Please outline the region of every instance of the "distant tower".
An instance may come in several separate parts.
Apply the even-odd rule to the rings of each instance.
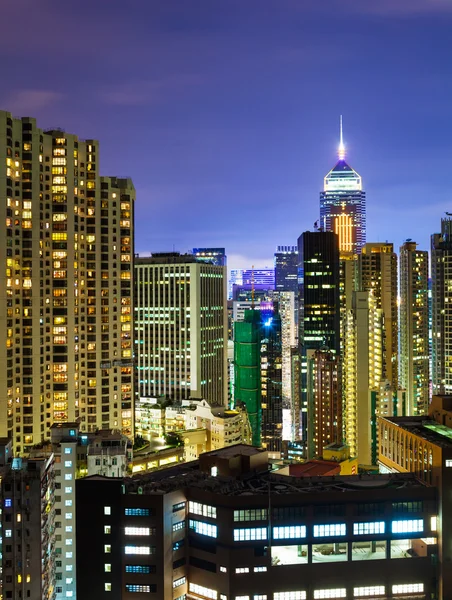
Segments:
[[[427,415],[429,398],[429,334],[428,285],[428,251],[417,250],[416,242],[407,240],[400,249],[400,384],[406,391],[408,415]]]
[[[362,180],[360,175],[349,166],[345,160],[345,146],[343,141],[342,120],[342,115],[340,121],[340,141],[338,149],[338,161],[334,167],[324,178],[324,188],[320,195],[320,228],[324,231],[333,231],[339,236],[339,249],[341,253],[345,252],[358,253],[366,241],[366,195],[362,188]]]
[[[275,273],[275,290],[279,292],[297,292],[298,286],[298,250],[297,246],[278,246],[274,255]]]

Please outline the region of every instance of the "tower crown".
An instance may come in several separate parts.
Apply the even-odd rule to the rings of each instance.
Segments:
[[[345,146],[343,140],[343,126],[342,115],[340,115],[340,140],[338,148],[338,157],[340,161],[344,161],[346,153],[345,148]]]

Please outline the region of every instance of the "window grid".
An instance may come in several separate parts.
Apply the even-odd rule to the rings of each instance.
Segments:
[[[275,592],[273,596],[273,600],[306,600],[306,591],[290,591],[286,592]]]
[[[326,589],[314,590],[314,600],[335,599],[346,598],[346,588],[335,588],[333,589]]]
[[[412,584],[398,584],[392,586],[392,594],[402,594],[424,592],[424,583],[414,583]]]
[[[238,574],[243,574],[248,573],[250,572],[249,567],[238,567],[235,569],[235,573]]]
[[[273,537],[275,540],[280,539],[297,539],[306,537],[306,526],[300,525],[293,526],[281,526],[273,527]]]
[[[210,537],[217,538],[217,526],[212,524],[190,519],[189,522],[189,529],[194,530],[196,533]]]
[[[145,508],[125,508],[125,516],[150,516],[150,510]]]
[[[258,508],[256,509],[238,510],[234,510],[234,521],[236,522],[245,521],[266,520],[268,515],[268,510],[265,508],[260,509]]]
[[[135,584],[126,584],[125,587],[126,587],[126,591],[133,593],[149,593],[151,590],[151,586],[149,585]]]
[[[354,597],[370,597],[374,598],[376,596],[381,595],[385,595],[385,586],[367,586],[363,587],[354,587]]]
[[[234,541],[250,541],[267,540],[267,527],[259,527],[257,528],[246,528],[234,529]]]
[[[267,571],[267,567],[265,566],[255,566],[253,570],[255,572],[265,572]]]
[[[377,522],[364,522],[354,523],[354,532],[353,530],[354,535],[364,535],[385,534],[385,521],[379,521]]]
[[[189,591],[199,595],[204,596],[209,599],[212,600],[217,600],[218,596],[218,592],[215,590],[190,582],[189,585]]]
[[[346,523],[340,523],[338,524],[330,524],[314,525],[313,532],[314,537],[342,536],[346,535]]]
[[[125,554],[128,555],[146,555],[155,554],[155,547],[153,546],[144,546],[126,545],[125,548]]]
[[[189,501],[189,512],[198,515],[214,519],[218,518],[217,517],[217,511],[216,507],[191,501]]]
[[[150,528],[146,527],[125,527],[125,535],[128,536],[149,536],[150,534]]]
[[[150,566],[148,565],[126,565],[125,570],[126,573],[132,573],[149,574],[150,572]]]
[[[185,521],[179,521],[181,522],[174,523],[172,527],[172,531],[175,532],[176,532],[185,528]]]
[[[402,520],[392,521],[392,533],[413,533],[422,532],[424,529],[424,523],[423,519],[408,519]]]
[[[182,585],[186,583],[186,577],[184,576],[173,581],[173,589]]]

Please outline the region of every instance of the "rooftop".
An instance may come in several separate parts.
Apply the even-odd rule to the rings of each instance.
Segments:
[[[424,416],[401,416],[399,417],[385,417],[384,420],[388,421],[414,435],[416,435],[429,442],[437,445],[443,448],[447,448],[452,449],[452,429],[444,425],[437,423],[434,419],[429,419]]]

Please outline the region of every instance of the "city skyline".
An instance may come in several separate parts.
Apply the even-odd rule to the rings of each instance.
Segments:
[[[90,23],[79,21],[87,4],[82,0],[79,11],[63,5],[54,10],[50,2],[37,10],[33,3],[23,0],[1,9],[7,23],[19,20],[25,8],[31,24],[20,42],[7,33],[0,43],[0,56],[8,86],[0,95],[0,106],[18,116],[34,116],[43,128],[59,126],[103,142],[102,172],[130,174],[137,188],[137,253],[176,249],[182,252],[197,246],[226,247],[230,268],[271,265],[275,246],[291,244],[318,219],[318,191],[336,153],[338,115],[343,114],[347,157],[364,179],[368,196],[368,241],[391,241],[397,249],[409,237],[425,250],[440,218],[449,207],[447,174],[450,169],[451,131],[447,102],[449,85],[446,45],[452,14],[446,2],[379,2],[377,7],[354,0],[343,3],[328,1],[331,11],[307,1],[301,7],[292,1],[255,3],[230,2],[213,10],[204,0],[195,0],[188,9],[180,2],[138,3],[124,15],[119,1],[110,2],[108,19],[104,19],[102,6],[90,5]],[[77,33],[82,26],[88,39],[92,35],[102,42],[92,69],[80,71],[75,55]],[[66,43],[60,53],[39,34],[43,26],[62,27],[68,18],[73,25],[65,30]],[[336,64],[351,65],[353,86],[341,69],[331,68]],[[25,85],[21,74],[25,67],[31,71]],[[47,64],[46,72],[29,66]]]

